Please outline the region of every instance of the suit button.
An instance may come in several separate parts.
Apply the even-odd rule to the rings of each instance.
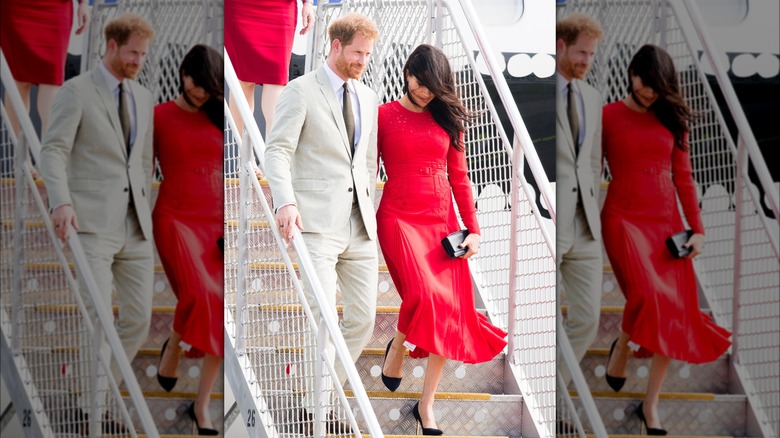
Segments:
[[[366,188],[366,192],[367,196],[371,197],[370,196],[370,194],[368,188]]]
[[[575,186],[572,190],[572,192],[577,192],[577,188]]]
[[[353,190],[353,189],[351,186],[348,190],[348,192],[352,192]]]
[[[126,192],[130,191],[129,190],[126,186],[123,191]]]
[[[354,171],[355,167],[354,164],[353,166],[352,164],[351,169],[353,169]]]

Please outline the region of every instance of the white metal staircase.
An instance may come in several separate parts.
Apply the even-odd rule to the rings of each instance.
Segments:
[[[652,43],[665,47],[672,56],[680,75],[683,94],[691,107],[701,116],[693,125],[690,137],[694,177],[698,185],[707,242],[706,250],[695,263],[703,309],[714,317],[715,321],[733,332],[733,345],[728,354],[710,364],[694,365],[673,362],[661,398],[661,421],[671,434],[705,436],[777,436],[780,431],[780,376],[776,370],[780,359],[780,299],[777,294],[780,284],[778,240],[778,194],[745,116],[698,9],[698,3],[692,0],[570,0],[561,4],[559,15],[582,11],[596,18],[605,30],[588,81],[600,90],[606,103],[624,98],[628,61],[642,44]],[[593,346],[581,363],[586,383],[596,401],[600,421],[578,408],[579,417],[586,423],[602,421],[610,435],[639,433],[640,422],[633,413],[643,396],[649,362],[635,359],[630,362],[628,388],[617,395],[603,383],[609,343],[618,336],[624,301],[609,266],[605,265],[600,332]],[[710,85],[711,79],[718,83],[728,108],[720,108]],[[738,126],[736,136],[730,135],[722,112],[728,110]],[[756,170],[756,178],[749,178],[747,162]],[[583,395],[578,386],[575,399]],[[757,186],[766,195],[761,199]]]
[[[460,96],[483,115],[466,133],[470,171],[488,176],[485,181],[474,183],[482,232],[481,251],[471,264],[479,304],[495,324],[511,330],[508,352],[483,365],[469,366],[450,361],[445,370],[436,407],[438,423],[448,434],[480,436],[553,436],[555,408],[555,316],[554,225],[540,216],[533,191],[522,173],[524,163],[530,166],[545,203],[554,216],[553,194],[521,118],[491,51],[470,2],[416,0],[399,2],[351,1],[340,4],[320,4],[306,62],[308,72],[322,63],[327,53],[326,28],[332,18],[349,11],[363,12],[376,22],[380,31],[364,81],[378,93],[381,101],[390,101],[401,97],[403,63],[413,48],[424,41],[443,48],[455,70]],[[316,326],[322,334],[324,327],[337,344],[336,314],[322,316],[331,322],[310,321],[300,288],[299,274],[307,268],[301,248],[282,245],[271,213],[269,188],[246,167],[247,155],[263,157],[263,142],[255,123],[246,123],[248,133],[240,140],[233,131],[226,133],[226,169],[236,170],[226,182],[226,344],[234,350],[226,354],[226,373],[250,436],[301,436],[306,430],[297,413],[305,387],[305,379],[322,373],[321,338],[312,334]],[[347,385],[346,400],[330,405],[342,421],[350,421],[351,410],[359,427],[372,436],[413,433],[415,424],[409,410],[421,390],[424,361],[406,359],[404,369],[406,392],[388,393],[379,380],[384,345],[394,332],[400,301],[380,255],[377,320],[373,338],[355,366],[345,366],[356,373]],[[502,101],[491,102],[476,64],[474,49],[479,50],[489,67]],[[230,68],[225,70],[232,97],[241,100],[242,119],[253,120]],[[508,113],[515,136],[510,140],[498,120],[495,106],[501,106]],[[473,33],[479,42],[478,49],[465,47],[463,35]],[[337,389],[325,384],[323,400],[338,400]],[[377,184],[377,204],[382,192],[382,183]],[[509,194],[500,187],[514,187]]]
[[[2,208],[2,299],[0,305],[3,332],[2,367],[4,382],[8,387],[21,428],[29,436],[78,436],[78,422],[75,417],[75,400],[83,391],[80,375],[87,378],[96,374],[80,357],[79,337],[92,333],[91,322],[82,318],[74,275],[79,264],[70,248],[73,240],[60,255],[48,222],[45,188],[40,180],[33,181],[25,169],[14,167],[14,157],[24,157],[28,152],[14,152],[17,144],[7,125],[7,115],[2,114],[2,185],[0,189]],[[170,334],[176,301],[155,252],[154,302],[150,333],[137,355],[130,363],[125,360],[126,373],[123,384],[108,399],[113,417],[128,426],[130,435],[164,436],[193,434],[193,426],[185,411],[198,390],[200,362],[182,357],[177,388],[171,393],[163,392],[155,378],[161,345]],[[178,66],[185,52],[197,42],[222,47],[222,4],[218,0],[158,1],[124,0],[118,3],[94,2],[89,35],[85,35],[81,72],[100,63],[104,50],[102,29],[108,19],[122,12],[136,12],[148,17],[157,31],[140,83],[152,90],[158,102],[170,100],[178,94]],[[215,386],[210,405],[211,418],[217,419],[223,416],[222,379]],[[34,150],[40,147],[28,116],[24,130],[27,144]],[[105,314],[102,325],[110,332],[114,316]],[[3,72],[3,90],[9,93],[10,72]],[[94,435],[101,434],[100,427],[89,427]],[[158,183],[154,184],[152,197],[156,198]],[[24,114],[19,101],[16,114]],[[98,413],[89,419],[100,419]]]

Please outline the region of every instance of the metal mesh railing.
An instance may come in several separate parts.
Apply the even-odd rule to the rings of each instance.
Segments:
[[[0,193],[2,232],[0,275],[2,290],[0,297],[0,324],[2,328],[4,377],[24,379],[15,383],[13,395],[23,428],[30,428],[35,435],[56,436],[68,434],[99,435],[136,435],[136,429],[141,429],[151,436],[158,436],[126,357],[120,347],[112,316],[97,306],[98,320],[90,320],[84,302],[94,302],[98,295],[75,231],[71,228],[67,254],[55,236],[44,199],[43,184],[33,179],[27,158],[32,148],[33,158],[37,158],[40,144],[1,52],[2,85],[21,123],[21,141],[11,130],[6,106],[0,102],[2,121],[0,167],[3,171]],[[109,366],[112,355],[116,355],[121,377],[125,375],[128,393],[121,393]],[[85,278],[89,291],[82,295],[76,276]],[[126,431],[108,426],[114,421],[127,426]],[[134,408],[125,407],[125,397]],[[95,345],[104,346],[96,351]]]
[[[780,287],[780,269],[776,244],[778,237],[777,218],[764,216],[763,200],[758,198],[758,190],[747,188],[757,183],[739,178],[737,163],[737,144],[730,134],[705,71],[713,71],[702,51],[698,36],[691,27],[682,27],[691,20],[680,3],[655,0],[632,1],[574,0],[568,2],[564,12],[585,12],[596,18],[604,28],[604,38],[601,42],[588,81],[602,92],[605,102],[622,99],[626,91],[628,63],[635,52],[646,42],[664,46],[673,58],[678,71],[683,94],[691,108],[699,115],[690,132],[691,157],[706,231],[707,249],[696,261],[697,276],[717,323],[733,330],[735,363],[741,368],[740,377],[760,422],[774,429],[774,435],[780,428],[780,379],[775,366],[780,358],[780,317],[777,312],[780,300],[776,292]],[[750,156],[751,161],[763,161],[762,156]],[[764,187],[766,193],[777,189]],[[739,313],[735,319],[733,314],[735,307]],[[739,268],[735,285],[735,269]]]
[[[238,170],[237,177],[225,181],[226,301],[226,329],[230,351],[231,384],[236,392],[245,393],[239,398],[248,430],[261,426],[269,436],[299,433],[321,437],[324,420],[312,417],[318,412],[340,421],[352,423],[353,430],[358,430],[357,420],[375,428],[375,432],[381,434],[366,397],[363,411],[372,416],[366,419],[359,408],[353,412],[340,385],[332,382],[334,371],[330,362],[323,355],[333,356],[332,352],[323,350],[329,332],[340,338],[334,314],[329,328],[322,322],[314,322],[298,276],[309,271],[298,266],[306,257],[295,256],[301,249],[283,245],[270,210],[271,199],[268,187],[259,185],[247,159],[254,156],[250,148],[242,148],[240,139],[233,136],[236,128],[227,110],[225,166]],[[246,136],[261,142],[258,131],[251,121],[249,129],[255,129],[255,135]],[[358,389],[359,383],[352,382],[353,391]],[[238,84],[231,67],[228,72]],[[327,311],[323,308],[323,318],[328,318]],[[308,287],[317,288],[310,282]]]
[[[475,62],[473,49],[465,45],[464,32],[470,32],[463,21],[455,21],[466,14],[458,2],[444,2],[404,1],[403,5],[395,8],[373,1],[355,1],[348,4],[349,8],[374,18],[380,29],[380,37],[364,80],[378,92],[381,101],[388,102],[402,97],[403,76],[402,67],[407,57],[417,45],[426,42],[439,46],[447,56],[455,74],[458,94],[468,108],[479,113],[479,117],[468,127],[465,137],[470,178],[477,202],[481,233],[480,252],[472,258],[472,273],[493,323],[505,329],[510,327],[509,319],[514,314],[514,350],[508,352],[509,364],[520,366],[521,386],[526,403],[533,407],[538,427],[553,429],[555,407],[555,262],[540,227],[554,228],[551,223],[543,223],[532,212],[538,209],[530,185],[522,177],[523,191],[514,203],[510,198],[513,169],[523,169],[523,163],[512,163],[512,146],[498,119],[495,107]],[[510,238],[511,233],[517,233],[520,244],[513,250],[517,253],[516,283],[510,277]],[[434,16],[427,8],[441,6],[436,15],[435,24],[431,25],[427,17]],[[514,213],[519,217],[516,230],[511,228],[511,218]],[[322,62],[325,52],[324,46],[317,58]],[[509,294],[516,294],[517,300],[511,300]],[[518,285],[517,290],[510,290],[511,285]],[[510,313],[510,302],[515,307]]]

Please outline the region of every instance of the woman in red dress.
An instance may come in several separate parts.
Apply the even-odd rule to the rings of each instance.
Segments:
[[[266,133],[270,132],[276,105],[283,88],[287,83],[297,20],[297,0],[225,0],[224,12],[225,46],[235,69],[244,94],[253,112],[255,84],[263,85],[261,107],[265,122]],[[311,0],[304,0],[301,12],[302,26],[301,35],[305,34],[314,25],[314,15]],[[243,123],[240,117],[234,100],[230,98],[229,107],[239,133],[243,132]]]
[[[41,122],[41,138],[46,131],[53,100],[64,80],[67,52],[73,21],[73,5],[71,0],[1,0],[0,5],[0,45],[25,105],[29,111],[31,86],[38,85],[37,107]],[[89,21],[89,7],[83,0],[79,0],[77,9],[78,27],[75,32],[77,35],[83,32]],[[13,132],[18,137],[20,123],[6,94],[5,103]]]
[[[155,154],[164,178],[153,212],[154,238],[160,258],[172,289],[178,298],[171,337],[163,344],[157,378],[165,391],[171,391],[176,383],[176,373],[182,349],[188,357],[204,357],[197,398],[187,411],[198,428],[199,435],[217,435],[208,413],[210,393],[219,370],[223,355],[223,308],[224,304],[222,239],[224,223],[223,214],[223,79],[223,59],[217,51],[204,45],[196,45],[185,56],[180,68],[180,95],[174,100],[156,106],[154,117],[154,140]]]
[[[480,236],[475,204],[469,180],[463,139],[464,125],[471,117],[456,95],[453,75],[445,54],[431,45],[421,45],[412,52],[404,67],[404,96],[399,100],[380,106],[378,120],[378,151],[388,178],[377,214],[378,238],[390,273],[402,300],[396,335],[388,344],[382,374],[383,383],[393,392],[400,384],[405,346],[414,358],[428,358],[421,400],[413,406],[413,414],[422,427],[424,435],[440,435],[433,413],[434,396],[447,358],[473,364],[490,360],[506,347],[505,332],[489,323],[486,317],[476,311],[467,259],[478,252]],[[461,245],[469,250],[459,258],[450,259],[440,243],[445,236],[460,229],[452,202],[453,193],[465,226],[470,233]]]
[[[703,251],[704,232],[689,153],[688,134],[692,113],[680,94],[677,76],[671,57],[658,46],[644,45],[634,56],[629,66],[629,94],[625,99],[606,105],[603,110],[603,153],[608,162],[612,178],[601,214],[604,246],[626,301],[620,336],[611,347],[606,374],[607,383],[618,392],[625,382],[630,349],[639,357],[652,357],[646,397],[636,410],[649,435],[667,435],[660,425],[658,410],[659,395],[671,359],[695,363],[714,361],[730,347],[728,331],[716,325],[699,308],[697,286],[692,260]],[[674,259],[665,244],[666,238],[685,229],[676,203],[678,197],[693,234],[684,246],[692,249],[686,258]]]

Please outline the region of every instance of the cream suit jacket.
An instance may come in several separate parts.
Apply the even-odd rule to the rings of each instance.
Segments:
[[[268,138],[265,156],[265,174],[271,188],[275,207],[293,203],[297,205],[305,232],[326,233],[338,231],[349,223],[353,200],[356,195],[363,221],[370,240],[376,240],[376,225],[374,199],[377,170],[377,125],[378,107],[376,94],[362,83],[353,80],[360,104],[361,135],[353,158],[348,140],[341,106],[324,68],[320,68],[292,81],[285,86],[277,106],[273,126]]]
[[[567,111],[559,109],[556,113],[556,189],[557,223],[560,228],[574,223],[578,192],[582,194],[582,201],[585,214],[591,233],[596,240],[601,240],[601,228],[598,201],[599,197],[602,165],[601,135],[602,104],[600,95],[597,90],[583,81],[576,80],[582,94],[586,121],[583,142],[577,155],[571,134]]]
[[[46,185],[50,208],[65,204],[72,204],[81,231],[89,233],[110,233],[118,230],[126,218],[131,191],[134,198],[135,208],[144,238],[152,240],[152,228],[150,200],[153,166],[153,98],[150,92],[133,81],[128,81],[136,103],[136,139],[128,158],[116,104],[98,67],[64,83],[54,100],[48,129],[43,141],[39,169]]]

